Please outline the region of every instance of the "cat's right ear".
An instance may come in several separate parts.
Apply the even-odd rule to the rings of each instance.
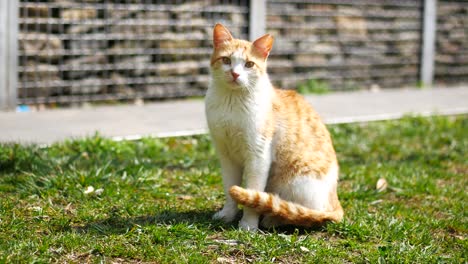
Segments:
[[[213,39],[214,46],[215,48],[219,48],[223,43],[231,41],[233,38],[231,34],[228,30],[227,28],[226,28],[222,25],[218,23],[219,24],[216,24],[214,28]]]
[[[253,47],[254,45],[255,50],[262,58],[266,60],[272,48],[272,44],[273,46],[274,39],[270,34],[266,34],[253,42]]]

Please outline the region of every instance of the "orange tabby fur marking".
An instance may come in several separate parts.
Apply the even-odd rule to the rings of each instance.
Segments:
[[[214,49],[211,61],[211,81],[206,97],[206,113],[208,124],[215,148],[220,159],[226,202],[222,210],[213,216],[217,219],[232,221],[238,212],[237,203],[244,205],[244,214],[239,224],[242,229],[257,230],[260,215],[263,215],[262,225],[268,227],[289,224],[308,226],[322,224],[328,221],[340,222],[344,214],[337,195],[338,164],[330,136],[327,129],[311,106],[297,92],[274,89],[267,74],[267,59],[273,43],[273,37],[267,34],[253,42],[235,39],[224,26],[217,24],[214,30]],[[238,187],[245,180],[245,188]]]

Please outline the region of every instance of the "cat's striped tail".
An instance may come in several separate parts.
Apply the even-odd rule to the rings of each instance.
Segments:
[[[309,227],[316,225],[324,224],[326,222],[340,222],[343,217],[343,211],[340,205],[334,211],[326,212],[311,209],[296,203],[285,201],[278,196],[270,193],[247,189],[238,186],[234,186],[230,188],[229,192],[232,198],[240,204],[254,209],[261,214],[267,214],[280,217],[285,224],[295,225]]]

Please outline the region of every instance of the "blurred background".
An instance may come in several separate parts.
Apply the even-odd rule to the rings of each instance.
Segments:
[[[456,1],[440,0],[436,3],[434,52],[429,62],[423,58],[424,20],[425,0],[319,0],[297,1],[270,0],[262,1],[232,0],[160,1],[144,0],[12,0],[18,4],[14,7],[3,4],[3,14],[9,11],[10,20],[17,24],[16,40],[10,40],[9,48],[17,50],[16,63],[0,65],[0,71],[17,79],[1,89],[10,89],[9,98],[3,105],[21,105],[49,107],[73,105],[92,102],[124,102],[142,100],[203,96],[207,88],[212,32],[215,23],[221,23],[228,27],[236,38],[253,39],[256,32],[273,34],[276,40],[269,61],[270,79],[279,87],[310,92],[388,88],[421,87],[421,68],[423,63],[434,64],[432,75],[434,84],[448,86],[468,83],[468,1]],[[14,31],[15,25],[10,23],[9,29]]]

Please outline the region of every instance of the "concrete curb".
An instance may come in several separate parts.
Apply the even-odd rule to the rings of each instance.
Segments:
[[[136,140],[145,137],[165,137],[194,135],[207,133],[203,100],[176,100],[147,104],[142,106],[130,105],[97,107],[77,109],[63,109],[24,113],[0,112],[0,142],[13,142],[47,144],[73,138],[80,138],[93,135],[97,132],[101,135],[116,140]],[[327,124],[333,124],[396,119],[409,114],[426,116],[431,115],[455,115],[468,113],[468,86],[464,87],[425,89],[424,90],[406,89],[383,90],[376,92],[367,91],[345,92],[339,92],[319,96],[315,95],[309,95],[305,96]]]

